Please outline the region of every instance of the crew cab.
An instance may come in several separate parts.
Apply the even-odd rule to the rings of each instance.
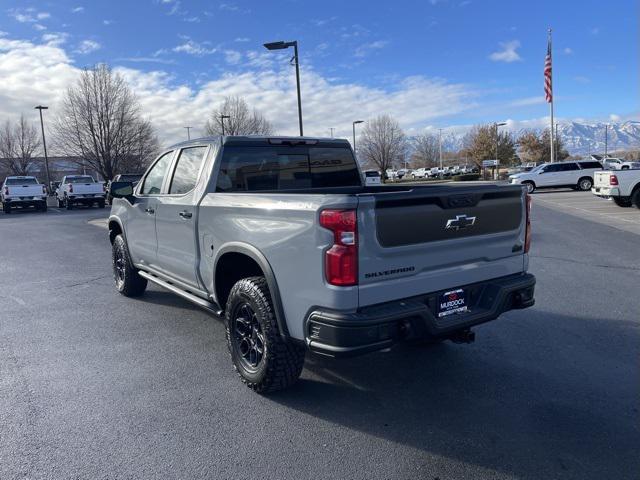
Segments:
[[[0,199],[4,213],[9,214],[13,208],[22,208],[33,207],[37,210],[43,211],[47,211],[47,193],[46,186],[39,183],[35,176],[7,176],[2,184],[0,191]]]
[[[623,170],[595,172],[594,185],[591,191],[595,195],[604,198],[611,198],[619,207],[630,207],[633,205],[640,209],[640,169],[627,169]]]
[[[265,393],[290,386],[301,373],[306,351],[336,357],[361,354],[388,348],[402,339],[426,343],[447,340],[470,343],[474,338],[472,327],[496,319],[505,311],[533,306],[535,278],[527,272],[531,234],[529,197],[521,186],[451,184],[366,186],[347,140],[300,137],[229,137],[196,139],[170,147],[155,160],[136,187],[121,181],[110,185],[114,200],[108,222],[116,290],[126,296],[142,295],[150,281],[225,319],[227,344],[233,364],[242,381],[257,392]]]
[[[61,181],[56,191],[56,195],[59,208],[65,208],[70,211],[74,206],[79,204],[87,206],[97,205],[100,208],[104,208],[105,204],[106,188],[104,183],[95,181],[92,176],[84,175],[66,175]]]
[[[599,162],[590,160],[583,160],[579,161],[571,161],[548,163],[544,163],[534,168],[527,172],[523,172],[511,175],[508,177],[510,184],[520,184],[526,187],[528,193],[533,193],[536,189],[569,187],[578,190],[585,191],[589,191],[593,184],[593,178],[596,171],[602,170],[602,166]]]

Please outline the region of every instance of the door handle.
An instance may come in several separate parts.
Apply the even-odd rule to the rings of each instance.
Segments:
[[[153,208],[149,207],[145,209],[145,212],[149,214],[154,214],[155,212],[155,210]]]
[[[181,211],[180,213],[179,211],[179,216],[186,219],[192,218],[192,213],[187,211]]]

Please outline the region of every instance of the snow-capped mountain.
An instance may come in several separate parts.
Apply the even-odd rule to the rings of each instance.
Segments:
[[[576,155],[586,155],[590,153],[605,153],[605,128],[607,124],[602,122],[586,123],[572,121],[558,123],[558,134],[562,139],[569,153]],[[627,121],[623,123],[608,123],[608,144],[607,151],[611,152],[625,150],[640,149],[640,121]],[[442,136],[443,151],[455,151],[462,148],[463,138],[469,128],[463,129],[448,129],[443,131]],[[524,129],[518,129],[515,121],[512,133],[517,137]]]

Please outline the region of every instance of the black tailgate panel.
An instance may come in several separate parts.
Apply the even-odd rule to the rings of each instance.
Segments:
[[[523,209],[521,188],[486,186],[473,188],[449,188],[445,194],[440,188],[431,192],[425,191],[406,192],[376,197],[376,226],[378,242],[382,247],[392,247],[490,234],[516,230],[521,226]],[[454,228],[446,228],[447,223],[453,219]],[[456,230],[455,224],[463,227]],[[456,221],[458,216],[462,216],[460,221]]]

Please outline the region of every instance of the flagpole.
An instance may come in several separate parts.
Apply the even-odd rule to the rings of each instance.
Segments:
[[[553,92],[553,69],[551,69],[551,86],[552,92],[550,106],[550,155],[551,162],[552,164],[555,160],[554,135],[554,102],[555,92]],[[549,51],[551,54],[552,46],[552,29],[549,27],[548,32]]]

